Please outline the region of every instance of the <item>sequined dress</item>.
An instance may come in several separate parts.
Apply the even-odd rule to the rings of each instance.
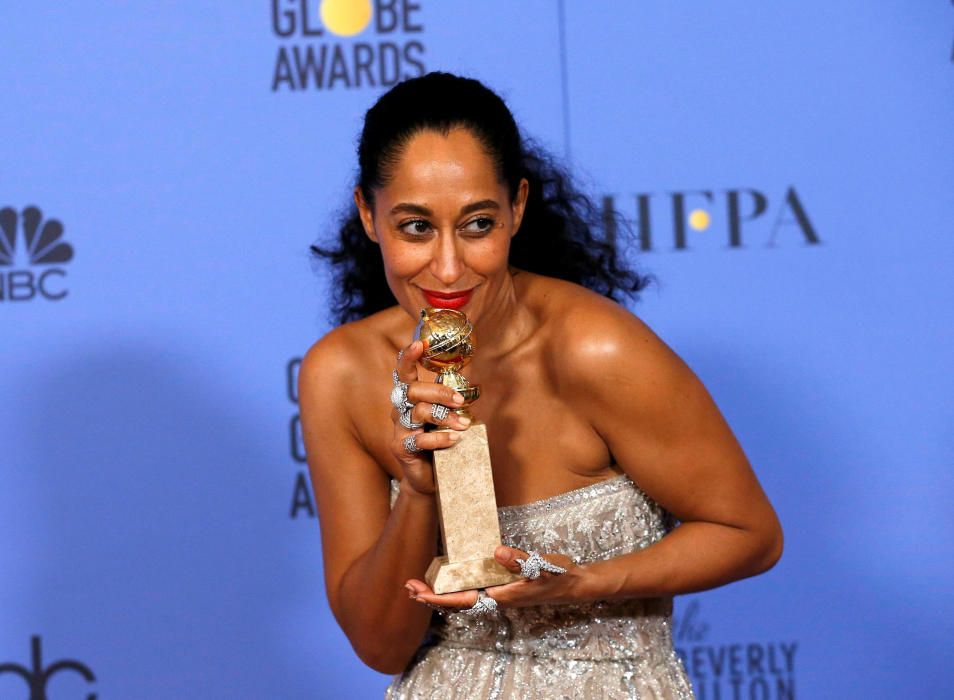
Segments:
[[[672,597],[499,609],[494,617],[475,619],[456,613],[433,617],[428,640],[422,645],[404,673],[395,677],[385,694],[386,700],[494,700],[578,699],[583,700],[691,700],[694,696],[682,663],[673,648],[671,631]],[[671,515],[639,489],[625,474],[541,501],[498,509],[503,543],[519,548],[566,554],[580,564],[611,558],[647,547],[667,534],[676,525]],[[392,481],[392,505],[397,494],[397,481]]]

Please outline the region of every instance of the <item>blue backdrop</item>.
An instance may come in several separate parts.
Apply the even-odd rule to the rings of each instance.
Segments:
[[[366,0],[123,3],[63,1],[4,5],[0,51],[0,627],[1,698],[323,698],[379,696],[388,680],[359,663],[326,607],[316,518],[296,430],[295,359],[328,329],[326,273],[312,271],[306,246],[329,229],[354,176],[354,144],[364,110],[394,81],[439,68],[476,76],[504,94],[526,131],[568,162],[588,193],[622,211],[632,224],[616,241],[660,280],[633,309],[695,369],[732,425],[786,527],[785,557],[768,575],[677,600],[676,641],[701,699],[950,697],[954,673],[947,658],[954,633],[951,324],[954,187],[954,6],[946,2],[621,2]]]

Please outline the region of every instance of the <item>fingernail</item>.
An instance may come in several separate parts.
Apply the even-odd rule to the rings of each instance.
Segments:
[[[464,397],[460,394],[455,392],[452,398],[453,403],[458,404],[463,404],[464,400]]]
[[[406,584],[405,587],[411,594],[414,594],[414,589],[410,584]]]
[[[462,436],[458,433],[449,433],[449,440],[452,442],[456,442],[460,440]]]
[[[472,422],[470,418],[463,416],[459,416],[458,419],[460,423],[461,424],[465,426],[469,426]]]

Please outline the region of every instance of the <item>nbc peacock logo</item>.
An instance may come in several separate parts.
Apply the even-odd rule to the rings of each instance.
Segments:
[[[65,226],[59,221],[52,218],[45,219],[37,206],[28,206],[19,211],[11,207],[0,208],[0,301],[20,302],[41,298],[53,301],[62,300],[67,294],[64,284],[67,274],[62,265],[71,261],[74,255],[73,246],[62,240]]]

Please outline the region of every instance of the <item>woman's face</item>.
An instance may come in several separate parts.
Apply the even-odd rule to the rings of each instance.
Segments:
[[[505,184],[498,180],[491,160],[471,132],[460,127],[442,135],[435,131],[423,131],[411,139],[394,167],[388,184],[375,191],[373,211],[356,188],[355,199],[367,235],[380,245],[388,283],[400,305],[415,319],[424,306],[460,309],[475,323],[507,301],[512,288],[508,265],[510,242],[522,219],[528,187],[523,179],[512,203]]]

